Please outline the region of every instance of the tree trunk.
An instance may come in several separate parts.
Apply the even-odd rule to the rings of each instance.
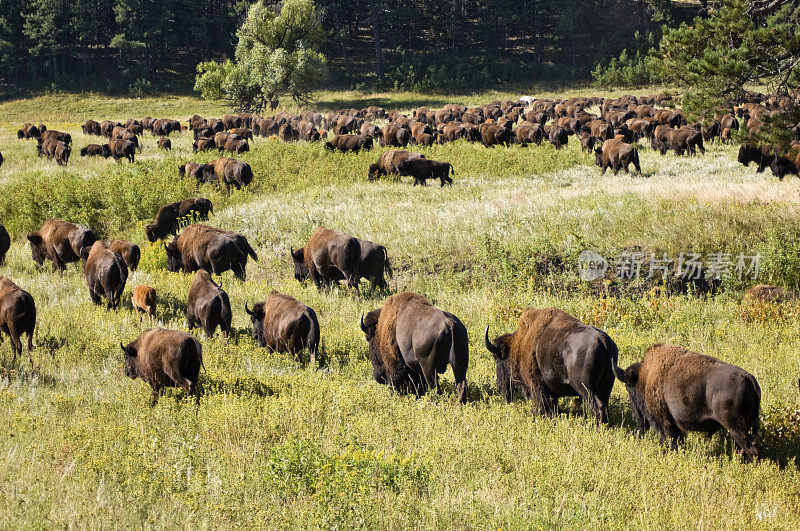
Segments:
[[[338,35],[341,47],[342,54],[351,88],[353,87],[353,74],[348,52],[342,34],[342,28],[339,10],[335,8],[333,15],[334,28]]]
[[[385,77],[381,39],[381,27],[378,7],[374,6],[372,9],[372,23],[375,52],[376,64],[376,73],[379,81],[383,82]]]

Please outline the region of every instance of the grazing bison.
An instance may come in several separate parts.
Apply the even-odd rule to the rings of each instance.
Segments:
[[[190,395],[195,395],[202,359],[202,349],[198,340],[193,336],[185,332],[158,328],[145,330],[137,339],[127,345],[120,344],[124,355],[126,377],[133,379],[140,378],[151,386],[153,393],[151,404],[155,406],[162,388],[180,386]]]
[[[295,251],[290,248],[290,253],[293,259],[296,279],[301,282],[310,278],[319,290],[343,278],[349,287],[354,287],[358,292],[358,265],[361,254],[360,246],[357,239],[347,234],[330,230],[323,226],[319,226],[312,234],[305,246]]]
[[[781,180],[788,174],[793,174],[800,177],[800,146],[796,145],[792,145],[786,152],[774,157],[770,166],[772,173]]]
[[[18,129],[17,135],[18,139],[24,139],[39,138],[41,135],[41,131],[33,124],[29,123],[25,123],[19,131]]]
[[[232,270],[237,279],[244,280],[248,255],[257,261],[257,256],[244,235],[235,232],[223,230],[200,224],[195,224],[187,227],[169,245],[165,245],[168,261],[168,270],[174,272],[181,270],[185,273],[189,273],[202,269],[214,274],[218,275],[227,270]]]
[[[373,377],[379,383],[388,385],[399,392],[413,392],[418,398],[429,389],[441,393],[438,375],[444,373],[449,363],[453,370],[458,403],[466,403],[466,376],[468,365],[468,337],[466,329],[457,317],[434,307],[427,299],[417,293],[403,292],[387,298],[382,308],[373,310],[361,319],[361,326],[369,345],[369,355],[373,370]]]
[[[370,165],[368,172],[368,181],[377,180],[383,175],[391,175],[400,173],[399,166],[407,160],[415,158],[425,158],[424,154],[394,149],[383,152],[376,163]]]
[[[549,126],[548,139],[549,143],[553,145],[556,149],[560,149],[567,145],[568,141],[568,131],[564,128],[554,123]]]
[[[152,318],[156,318],[157,295],[156,290],[150,286],[140,285],[135,287],[132,293],[132,307],[139,312],[146,313]]]
[[[638,154],[638,150],[632,145],[616,139],[611,139],[604,142],[601,147],[595,149],[595,164],[600,167],[602,175],[610,166],[615,176],[621,168],[625,173],[629,173],[629,167],[632,163],[639,174],[641,171]]]
[[[215,176],[219,180],[225,184],[229,190],[232,185],[238,190],[252,182],[253,178],[252,168],[249,164],[229,157],[222,157],[212,162]]]
[[[81,127],[83,134],[88,135],[92,135],[101,136],[102,133],[100,123],[90,119],[84,123]]]
[[[190,330],[197,327],[202,328],[207,337],[212,337],[219,325],[222,336],[227,338],[231,329],[232,311],[228,295],[221,287],[212,280],[210,275],[206,270],[200,269],[195,274],[191,284],[187,301],[187,326]]]
[[[0,224],[0,266],[5,262],[5,257],[7,253],[10,248],[11,242],[10,236],[4,225]]]
[[[111,156],[110,147],[106,144],[102,145],[96,144],[90,144],[80,150],[80,156],[102,156],[103,158],[107,158]]]
[[[156,216],[154,223],[149,224],[145,227],[145,231],[148,241],[153,242],[157,240],[176,233],[178,231],[180,219],[191,216],[193,221],[199,220],[207,220],[209,213],[213,213],[213,206],[210,200],[200,197],[201,198],[188,199],[178,202],[169,204],[160,208]]]
[[[201,137],[194,141],[192,145],[193,152],[213,150],[217,148],[217,144],[213,138],[207,138]]]
[[[303,362],[300,356],[303,351],[308,351],[311,363],[317,363],[321,367],[324,361],[322,356],[317,357],[320,341],[320,328],[316,314],[314,310],[292,297],[273,290],[267,297],[266,301],[255,304],[251,311],[245,302],[245,311],[250,317],[253,329],[252,334],[253,339],[262,347],[268,349],[272,352],[287,352],[295,356],[298,362]]]
[[[119,161],[120,159],[125,158],[134,163],[136,145],[129,140],[121,139],[111,138],[107,145],[110,151],[112,157],[115,161]]]
[[[31,244],[32,259],[41,266],[46,258],[52,261],[54,270],[65,271],[66,263],[75,262],[81,259],[84,249],[89,249],[98,238],[90,229],[57,219],[45,221],[38,231],[28,233],[27,238]]]
[[[482,143],[487,147],[493,147],[496,145],[509,145],[511,141],[511,137],[510,130],[497,124],[484,123],[479,126],[479,129]]]
[[[17,355],[22,355],[23,348],[20,338],[23,334],[27,334],[27,347],[31,366],[34,366],[31,352],[33,348],[32,339],[36,323],[36,307],[32,296],[6,277],[0,276],[0,332],[7,334],[11,340],[11,347],[13,354],[12,364],[16,363]]]
[[[439,179],[441,187],[452,184],[452,179],[449,175],[454,172],[451,164],[443,162],[434,161],[430,159],[422,158],[411,158],[402,162],[398,167],[399,173],[412,176],[414,179],[414,185],[420,184],[425,187],[427,179]]]
[[[71,149],[69,145],[61,141],[55,139],[49,138],[37,144],[38,157],[43,155],[48,159],[55,159],[58,165],[67,165],[71,153]]]
[[[182,178],[187,177],[192,178],[198,181],[198,183],[203,183],[215,181],[214,164],[201,164],[190,162],[179,166],[179,176]]]
[[[368,150],[373,148],[373,140],[371,137],[359,135],[336,135],[331,141],[324,144],[325,149],[332,151],[337,150],[343,152],[358,152],[362,150]]]
[[[140,248],[132,242],[124,240],[116,239],[109,244],[109,249],[121,256],[130,271],[137,271],[141,255]]]
[[[487,325],[484,339],[487,350],[493,355],[496,364],[497,384],[501,394],[507,401],[511,401],[513,392],[520,389],[527,399],[534,400],[534,411],[551,416],[557,412],[557,398],[569,396],[579,396],[590,408],[598,424],[608,422],[608,403],[614,382],[613,366],[617,363],[617,346],[609,336],[600,330],[586,324],[557,308],[534,309],[529,307],[520,315],[516,332],[502,335],[490,342]]]
[[[162,136],[161,138],[160,136],[157,142],[157,145],[159,149],[167,150],[171,150],[172,148],[170,139]]]
[[[361,252],[357,268],[358,277],[368,279],[373,286],[383,290],[388,289],[388,285],[384,277],[385,272],[389,278],[393,278],[393,273],[386,249],[383,245],[379,245],[367,240],[360,239],[358,240]]]
[[[45,141],[51,139],[63,142],[66,144],[71,144],[71,136],[67,133],[62,132],[54,130],[41,130],[41,134],[38,138],[38,142],[40,143]]]
[[[623,371],[615,366],[614,371],[618,379],[625,384],[629,396],[633,419],[640,431],[652,428],[658,432],[662,443],[676,449],[689,430],[712,433],[722,427],[728,430],[735,442],[740,456],[756,459],[759,453],[757,445],[761,395],[760,387],[752,375],[740,368],[715,358],[697,353],[676,345],[656,344],[646,350],[643,360],[633,364]]]
[[[776,286],[763,285],[759,284],[751,287],[745,292],[743,299],[748,300],[746,299],[768,302],[776,302],[793,301],[798,299],[798,295],[795,291],[788,290],[782,287]]]
[[[246,140],[241,139],[237,139],[229,138],[224,144],[223,150],[229,152],[239,154],[249,151],[249,146]]]

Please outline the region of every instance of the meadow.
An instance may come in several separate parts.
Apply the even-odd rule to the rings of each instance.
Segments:
[[[179,179],[176,166],[187,161],[211,161],[217,154],[191,154],[191,134],[172,135],[173,152],[159,152],[148,132],[135,164],[80,158],[79,147],[99,141],[80,132],[84,119],[221,116],[223,104],[184,97],[121,99],[95,95],[54,94],[0,104],[0,220],[12,235],[12,247],[0,271],[35,296],[38,313],[33,369],[26,361],[12,365],[9,341],[0,343],[0,519],[9,527],[370,528],[792,528],[800,525],[800,304],[741,304],[742,293],[754,280],[727,278],[714,293],[657,289],[655,281],[579,280],[577,256],[586,248],[611,258],[625,251],[677,255],[682,252],[761,255],[759,282],[800,288],[800,180],[781,181],[736,163],[736,146],[710,145],[705,156],[677,158],[640,146],[642,176],[602,174],[573,138],[562,152],[548,145],[489,149],[468,142],[414,149],[455,166],[453,187],[412,187],[409,179],[366,182],[367,168],[385,148],[357,154],[329,154],[318,144],[287,144],[258,137],[240,158],[254,166],[253,185],[234,192]],[[756,376],[762,389],[762,459],[754,464],[740,464],[728,435],[692,435],[678,452],[664,450],[653,433],[638,435],[632,425],[626,392],[618,382],[612,396],[610,425],[598,428],[572,400],[561,399],[562,413],[555,419],[534,416],[524,400],[507,404],[496,391],[494,361],[482,343],[487,324],[494,335],[514,330],[519,312],[528,307],[557,306],[606,331],[619,346],[621,367],[638,360],[654,342],[674,342],[740,366]],[[381,305],[384,297],[363,285],[360,297],[340,287],[324,293],[294,280],[290,254],[320,224],[386,245],[395,271],[391,291],[415,290],[465,322],[470,338],[468,404],[456,405],[451,372],[445,373],[442,396],[401,397],[373,381],[359,315]],[[172,389],[151,409],[147,385],[124,377],[120,347],[151,326],[185,329],[185,302],[192,276],[167,272],[164,248],[146,241],[143,229],[161,205],[196,195],[213,200],[215,214],[208,223],[244,233],[260,255],[243,284],[227,272],[218,279],[232,299],[235,332],[229,340],[201,338],[206,372],[201,373],[199,404]],[[143,249],[140,270],[129,276],[123,309],[114,313],[92,305],[78,263],[61,276],[33,262],[24,234],[57,217],[89,226],[104,237],[131,239]],[[317,310],[327,367],[300,366],[287,354],[270,354],[254,344],[243,302],[263,300],[272,288],[291,295]],[[407,111],[419,105],[486,102],[512,94],[466,95],[321,93],[318,108],[326,110],[375,104]],[[26,120],[73,134],[73,154],[66,168],[36,157],[35,142],[16,139],[16,131]],[[129,292],[139,283],[154,286],[161,297],[157,320],[142,319],[131,310]]]

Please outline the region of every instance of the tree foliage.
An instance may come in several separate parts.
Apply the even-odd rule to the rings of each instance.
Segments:
[[[732,102],[744,92],[745,87],[756,84],[767,84],[771,93],[784,93],[800,88],[800,3],[787,1],[755,2],[744,0],[724,0],[720,8],[713,10],[707,18],[698,18],[691,24],[683,24],[673,29],[666,29],[660,44],[653,54],[655,68],[659,76],[676,85],[689,87],[684,99],[684,108],[694,115],[717,108],[730,108]]]
[[[275,105],[280,95],[288,95],[297,101],[308,102],[311,92],[327,78],[327,63],[325,58],[316,48],[324,38],[314,3],[310,0],[286,0],[277,7],[269,6],[261,0],[250,7],[246,20],[237,33],[239,39],[235,53],[235,60],[229,60],[222,63],[204,62],[199,65],[195,89],[207,98],[224,97],[237,108],[259,111],[269,104]]]

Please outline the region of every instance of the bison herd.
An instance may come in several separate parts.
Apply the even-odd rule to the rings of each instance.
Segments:
[[[249,143],[259,135],[287,141],[323,142],[326,150],[345,152],[369,150],[376,144],[389,147],[368,169],[368,180],[409,175],[417,185],[436,178],[442,186],[452,184],[453,166],[404,149],[410,145],[427,146],[462,140],[491,147],[548,143],[561,150],[574,135],[603,171],[641,171],[637,143],[644,139],[660,154],[693,155],[705,153],[704,141],[728,142],[742,119],[752,132],[767,115],[782,112],[772,102],[753,102],[689,125],[680,110],[664,110],[668,97],[626,97],[615,99],[590,98],[502,101],[472,107],[450,104],[437,111],[421,107],[408,115],[378,107],[346,109],[324,115],[314,112],[263,117],[245,113],[209,119],[194,115],[185,126],[176,120],[148,118],[121,122],[87,120],[81,127],[84,134],[107,137],[107,143],[86,145],[79,154],[134,161],[144,131],[151,131],[161,149],[171,149],[170,133],[191,130],[194,136],[193,151],[217,150],[237,154],[249,151]],[[761,393],[755,378],[742,369],[676,345],[655,344],[645,351],[643,359],[622,370],[618,365],[618,348],[609,335],[556,308],[527,309],[519,317],[516,330],[491,339],[486,326],[483,344],[495,361],[497,392],[508,402],[519,396],[532,402],[534,412],[554,416],[561,397],[576,397],[588,407],[598,424],[609,423],[609,399],[616,379],[626,386],[633,420],[640,430],[655,429],[664,444],[676,448],[689,431],[709,432],[723,427],[731,434],[742,457],[756,459]],[[420,293],[402,292],[388,295],[381,306],[359,317],[374,380],[404,394],[442,393],[438,377],[450,366],[454,374],[456,402],[466,404],[469,345],[468,331],[457,316],[436,307]],[[163,205],[143,231],[148,242],[163,241],[168,271],[193,274],[186,304],[186,328],[202,328],[206,337],[231,335],[234,309],[224,288],[211,277],[230,270],[238,281],[245,281],[248,259],[259,257],[244,234],[203,224],[214,211],[210,200],[199,197]],[[134,243],[117,239],[107,243],[88,228],[54,218],[27,235],[33,260],[40,265],[49,259],[54,270],[63,273],[70,262],[81,262],[91,302],[118,310],[129,274],[139,266],[140,250]],[[292,267],[295,279],[326,291],[341,282],[357,295],[362,278],[386,295],[393,272],[385,246],[319,225],[301,247],[291,247],[285,268]],[[122,346],[126,375],[149,383],[155,403],[163,387],[180,387],[195,396],[202,363],[202,343],[186,332],[155,328]],[[293,297],[272,290],[264,301],[244,304],[256,344],[271,351],[289,353],[298,361],[324,366],[320,324],[314,310]],[[10,336],[14,360],[23,350],[21,338],[26,335],[29,358],[36,321],[36,307],[32,296],[6,277],[0,277],[0,331]],[[179,166],[179,176],[241,188],[254,181],[251,165],[223,155],[211,163],[188,162]],[[800,145],[781,153],[771,146],[745,143],[739,151],[740,163],[756,162],[759,172],[769,166],[778,177],[798,172]],[[36,139],[39,154],[67,165],[71,150],[71,135],[27,123],[18,132],[19,139]],[[154,288],[140,284],[131,291],[132,308],[152,319],[157,316],[158,297]],[[749,296],[772,301],[778,288],[758,285]],[[12,243],[8,234],[0,224],[0,264]]]

